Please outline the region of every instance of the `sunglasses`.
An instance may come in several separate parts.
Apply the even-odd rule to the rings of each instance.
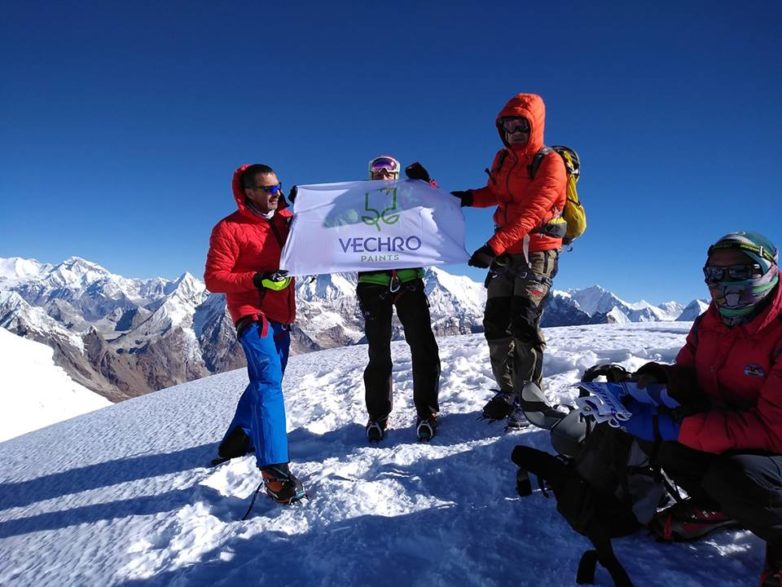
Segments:
[[[399,162],[393,158],[387,157],[378,157],[370,162],[370,172],[375,173],[379,173],[384,170],[393,173],[399,173]]]
[[[722,266],[711,266],[707,265],[703,267],[703,270],[706,283],[711,283],[727,281],[743,281],[759,277],[763,274],[760,265],[756,264],[740,264],[742,265]]]
[[[276,195],[282,191],[282,182],[277,184],[268,186],[254,186],[253,190],[254,189],[259,190],[265,191],[264,192],[272,195]]]
[[[501,122],[501,125],[504,131],[509,134],[513,134],[517,132],[522,132],[526,133],[530,131],[530,127],[529,123],[526,119],[522,118],[513,118],[511,119],[506,119]]]

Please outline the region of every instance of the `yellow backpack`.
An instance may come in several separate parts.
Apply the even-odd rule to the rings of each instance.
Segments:
[[[544,147],[536,153],[529,167],[530,178],[533,179],[544,157],[552,151],[558,153],[565,163],[567,178],[566,200],[562,215],[549,221],[541,228],[541,232],[557,236],[562,236],[564,245],[570,245],[574,239],[579,237],[585,232],[587,225],[586,213],[578,195],[576,185],[580,176],[580,161],[577,153],[571,148],[559,145]],[[561,224],[566,224],[566,228],[563,232]]]

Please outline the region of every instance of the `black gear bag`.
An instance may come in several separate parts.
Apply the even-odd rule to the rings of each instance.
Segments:
[[[587,537],[595,548],[582,554],[577,573],[577,584],[592,584],[598,562],[608,571],[617,587],[631,587],[632,582],[613,551],[611,539],[633,533],[649,522],[661,503],[669,500],[668,489],[673,489],[647,454],[654,454],[654,446],[650,443],[643,450],[636,439],[607,423],[596,424],[577,410],[568,413],[560,412],[549,406],[539,388],[533,383],[524,387],[521,404],[530,422],[551,431],[552,446],[561,454],[553,455],[525,445],[516,446],[511,458],[519,468],[517,475],[517,490],[521,496],[530,495],[532,488],[528,474],[535,475],[546,496],[551,489],[557,501],[557,509],[575,531]],[[591,381],[602,375],[609,381],[620,381],[630,375],[619,365],[599,365],[588,370],[581,381]]]

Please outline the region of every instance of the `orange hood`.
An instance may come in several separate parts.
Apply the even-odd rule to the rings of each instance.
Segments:
[[[510,99],[498,114],[496,122],[500,137],[505,146],[515,151],[520,150],[525,153],[530,154],[535,153],[541,149],[544,145],[545,105],[542,98],[536,94],[520,93]],[[523,117],[527,119],[530,125],[530,137],[527,144],[512,147],[505,141],[505,134],[500,125],[500,120],[506,117]]]

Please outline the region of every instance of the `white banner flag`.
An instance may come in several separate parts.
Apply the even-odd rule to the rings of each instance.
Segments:
[[[282,252],[281,267],[294,276],[344,272],[422,267],[452,263],[465,263],[469,256],[464,249],[464,219],[458,199],[419,180],[362,181],[299,186],[294,208],[294,216],[287,242]]]

